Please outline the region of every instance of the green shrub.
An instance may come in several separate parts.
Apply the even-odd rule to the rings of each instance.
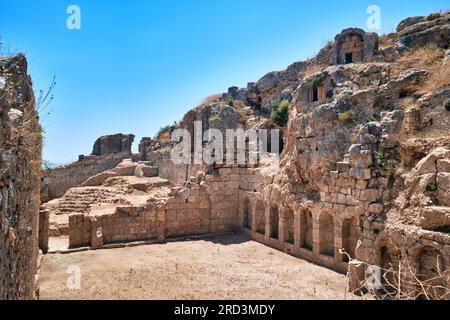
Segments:
[[[326,97],[328,98],[332,98],[334,95],[334,91],[333,89],[329,89],[326,93]]]
[[[169,125],[167,126],[160,128],[157,134],[157,136],[159,136],[164,133],[169,131],[171,127]]]
[[[289,118],[289,110],[290,102],[287,100],[283,100],[273,105],[272,108],[271,118],[272,122],[280,126],[286,126],[288,122]]]
[[[356,120],[358,116],[358,115],[354,110],[350,110],[348,111],[339,113],[338,117],[340,121],[345,122],[351,122]]]
[[[436,192],[438,190],[438,186],[437,181],[433,181],[431,182],[427,185],[426,190],[429,192]]]
[[[334,41],[331,40],[327,41],[327,42],[325,46],[326,49],[330,50],[332,49],[334,45]]]
[[[376,151],[374,154],[375,165],[383,171],[384,171],[391,174],[395,171],[395,167],[396,165],[395,160],[391,159],[390,159],[389,155],[381,151]]]
[[[218,126],[222,123],[222,119],[218,116],[220,115],[216,115],[212,116],[209,120],[210,124],[217,127]]]
[[[310,86],[313,88],[315,88],[325,80],[325,73],[322,73],[322,74],[315,76],[310,82]]]
[[[235,100],[232,96],[228,96],[226,100],[226,102],[229,106],[233,106]]]

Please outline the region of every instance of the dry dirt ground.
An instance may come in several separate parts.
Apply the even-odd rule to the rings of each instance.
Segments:
[[[162,299],[240,299],[245,300],[264,299],[356,299],[345,292],[345,276],[290,256],[252,241],[241,235],[228,235],[199,240],[125,248],[90,251],[67,254],[53,254],[45,255],[42,262],[40,278],[40,287],[41,299]],[[81,290],[67,289],[67,282],[76,273],[68,274],[69,266],[78,266],[81,273]]]

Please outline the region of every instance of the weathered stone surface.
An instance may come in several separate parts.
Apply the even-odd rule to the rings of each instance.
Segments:
[[[62,197],[68,189],[79,186],[89,178],[103,172],[114,168],[123,161],[125,155],[119,154],[94,157],[88,157],[80,161],[65,165],[52,169],[44,171],[41,186],[41,200],[43,203]]]
[[[450,98],[445,100],[444,101],[443,106],[445,110],[450,112]]]
[[[445,206],[450,207],[450,173],[447,172],[443,173],[442,172],[437,174],[436,183],[437,181],[437,198],[438,202],[441,206]]]
[[[27,73],[27,63],[24,55],[19,55],[0,59],[0,205],[0,300],[9,299],[36,299],[37,290],[36,276],[37,270],[39,217],[39,178],[41,159],[41,136],[35,109],[35,103],[31,80]],[[26,122],[24,115],[28,115]]]
[[[437,169],[439,173],[450,173],[450,159],[441,159],[437,161]]]
[[[137,164],[132,162],[131,160],[124,160],[111,170],[102,172],[92,177],[91,177],[81,184],[81,186],[99,186],[103,184],[108,178],[120,176],[133,176],[136,170]]]
[[[342,31],[335,39],[335,45],[331,53],[331,57],[330,64],[342,64],[346,63],[346,54],[350,53],[352,54],[352,58],[351,62],[369,62],[377,52],[378,48],[378,35],[373,33],[367,33],[362,30],[363,29],[351,28]]]
[[[384,205],[381,203],[374,203],[369,206],[368,211],[371,213],[377,214],[378,215],[382,213],[384,209]]]
[[[448,122],[443,104],[448,97],[448,88],[422,94],[434,72],[433,68],[413,69],[415,63],[405,67],[401,62],[406,48],[415,43],[441,42],[445,37],[434,37],[444,26],[445,14],[424,18],[413,18],[399,25],[400,34],[389,35],[389,39],[399,39],[399,43],[378,51],[378,36],[356,29],[344,30],[314,58],[291,66],[284,71],[272,72],[245,88],[231,87],[227,93],[208,98],[198,107],[190,111],[164,135],[142,141],[139,154],[126,164],[90,177],[87,183],[95,185],[94,190],[71,189],[59,202],[59,209],[81,210],[83,214],[70,216],[69,231],[72,246],[99,246],[122,241],[155,240],[238,230],[267,245],[343,272],[348,268],[352,287],[360,286],[367,276],[364,272],[367,264],[386,268],[389,261],[398,259],[397,247],[407,253],[402,259],[425,270],[433,270],[430,246],[449,263],[450,252],[447,248],[450,244],[447,228],[448,184]],[[195,121],[201,121],[204,130],[211,129],[259,128],[270,129],[276,127],[270,118],[271,108],[282,99],[289,101],[289,123],[282,131],[283,150],[278,167],[262,162],[258,165],[175,165],[170,159],[173,143],[168,139],[173,129],[184,128],[193,134]],[[71,208],[71,197],[81,193],[88,201]],[[163,182],[159,186],[157,178],[146,178],[157,173]],[[100,196],[107,194],[106,188],[118,197]],[[341,255],[340,249],[344,249],[350,257]]]
[[[112,154],[123,154],[130,155],[132,154],[131,149],[135,136],[131,134],[126,135],[122,134],[118,134],[112,135],[103,136],[97,139],[95,143],[93,148],[92,155],[97,156],[107,155]]]
[[[410,18],[400,23],[399,28],[399,38],[398,40],[401,45],[405,47],[414,47],[423,46],[429,43],[435,44],[443,48],[447,48],[450,43],[450,13],[445,13],[441,14],[433,14],[427,17]]]

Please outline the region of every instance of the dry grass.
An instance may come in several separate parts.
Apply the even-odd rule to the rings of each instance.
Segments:
[[[437,71],[442,65],[443,60],[445,52],[434,44],[416,48],[412,48],[406,51],[395,64],[393,70],[393,74],[397,75],[411,68],[425,70],[432,73]]]
[[[379,36],[379,44],[380,48],[384,48],[395,44],[395,43],[394,39],[387,34],[384,34]]]
[[[415,132],[412,136],[412,138],[417,139],[444,139],[450,137],[450,132],[447,130],[439,128],[431,128],[429,129]]]
[[[424,84],[421,88],[420,92],[422,93],[426,93],[439,90],[450,87],[450,64],[449,66],[440,68],[431,75],[431,76]]]
[[[392,76],[397,76],[409,69],[415,69],[424,70],[430,73],[430,77],[418,88],[418,94],[424,94],[445,88],[450,86],[450,67],[443,67],[444,50],[434,45],[428,45],[420,48],[413,48],[405,52],[399,60],[394,65],[392,72]]]
[[[42,160],[41,156],[43,145],[43,129],[39,123],[39,115],[35,107],[36,105],[33,93],[29,92],[30,97],[28,101],[23,98],[28,94],[24,94],[20,91],[29,86],[27,77],[18,78],[13,74],[2,72],[2,76],[6,78],[6,85],[2,91],[2,99],[11,103],[12,108],[17,108],[22,114],[11,124],[9,133],[5,138],[4,144],[13,149],[16,153],[17,157],[29,160],[32,177],[40,177]]]
[[[405,111],[410,110],[416,107],[417,105],[417,98],[413,97],[408,97],[402,100],[402,106]]]
[[[381,300],[448,300],[450,297],[450,287],[447,285],[450,280],[450,272],[446,270],[444,257],[438,255],[432,267],[435,271],[433,275],[418,274],[417,266],[412,266],[412,261],[415,259],[408,254],[403,245],[401,249],[390,240],[390,244],[395,248],[396,255],[392,257],[392,262],[387,269],[370,265],[366,263],[362,263],[366,269],[370,267],[378,272],[379,279],[371,279],[378,281],[373,282],[368,279],[354,292],[359,293],[366,292]],[[345,251],[341,251],[342,254],[346,254],[351,262],[353,260]],[[404,244],[407,237],[403,237]]]

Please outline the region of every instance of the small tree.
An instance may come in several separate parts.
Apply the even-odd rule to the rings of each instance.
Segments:
[[[289,118],[289,110],[290,102],[287,100],[283,100],[273,105],[272,108],[271,118],[272,122],[280,126],[286,126],[288,122]]]

